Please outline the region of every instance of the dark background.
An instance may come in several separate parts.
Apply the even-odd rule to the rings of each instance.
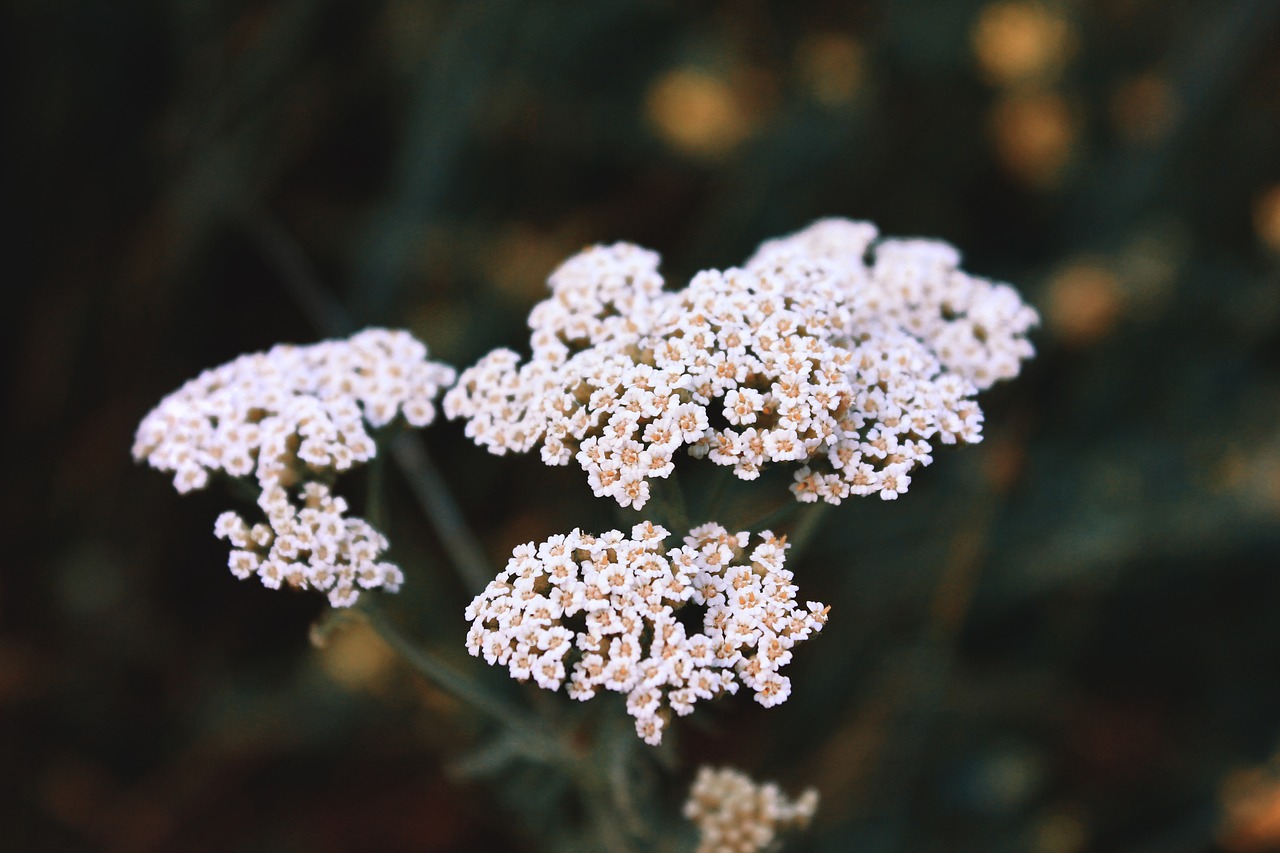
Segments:
[[[668,780],[670,823],[698,758],[727,762],[824,796],[817,824],[794,848],[828,851],[1255,851],[1280,849],[1280,573],[1280,5],[1272,0],[1063,0],[1059,2],[446,2],[10,0],[0,12],[7,273],[0,294],[8,359],[0,625],[0,818],[6,850],[533,850],[562,815],[511,808],[511,780],[462,774],[476,731],[468,713],[403,668],[367,630],[341,631],[320,651],[307,640],[322,597],[274,593],[232,579],[210,526],[229,498],[218,489],[178,498],[165,477],[131,462],[132,431],[145,412],[189,377],[244,352],[327,336],[315,288],[340,298],[357,322],[408,328],[455,366],[521,340],[524,318],[557,262],[592,241],[631,240],[662,251],[670,281],[742,261],[757,243],[829,214],[874,220],[886,234],[940,236],[964,250],[966,270],[1015,283],[1044,316],[1023,377],[986,393],[987,441],[942,453],[899,502],[848,501],[795,568],[803,595],[833,604],[831,626],[796,654],[793,700],[767,712],[742,696],[701,709]],[[574,471],[486,455],[444,423],[425,436],[495,564],[519,542],[614,521]],[[409,575],[405,593],[388,603],[412,635],[465,669],[463,592],[403,487],[393,478],[392,554]]]

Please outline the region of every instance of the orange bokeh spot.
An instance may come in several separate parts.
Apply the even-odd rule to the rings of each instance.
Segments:
[[[685,68],[671,71],[663,75],[650,89],[646,101],[647,116],[661,138],[674,148],[693,155],[718,155],[731,150],[749,134],[751,124],[741,99],[727,81],[707,71]]]
[[[998,101],[991,114],[991,124],[996,148],[1002,162],[1009,171],[1024,182],[1038,188],[1049,188],[1055,185],[1069,158],[1076,131],[1074,118],[1064,99],[1054,92],[1032,92],[1007,95]]]
[[[1256,202],[1254,206],[1254,222],[1256,231],[1261,241],[1270,249],[1275,252],[1280,253],[1280,183],[1267,189]]]
[[[1038,3],[1024,2],[997,2],[983,7],[974,26],[971,37],[975,57],[986,78],[996,85],[1011,85],[1039,79],[1047,79],[1057,75],[1074,49],[1074,34],[1066,21]]]
[[[823,33],[811,35],[802,40],[798,46],[796,57],[797,73],[802,83],[814,99],[827,106],[835,107],[851,102],[861,87],[864,78],[863,53],[861,45],[852,37],[835,33]]]
[[[1121,291],[1117,277],[1108,269],[1094,262],[1084,261],[1071,264],[1056,274],[1049,285],[1048,324],[1055,335],[1069,345],[1086,346],[1105,336],[1113,327],[1121,309]]]

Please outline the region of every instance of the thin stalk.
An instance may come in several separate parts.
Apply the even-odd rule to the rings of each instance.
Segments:
[[[793,565],[812,541],[829,512],[831,505],[823,501],[819,501],[815,504],[808,505],[802,510],[800,519],[794,530],[788,536],[788,561]]]
[[[525,749],[518,734],[508,731],[496,737],[460,759],[452,761],[448,766],[449,773],[465,778],[493,777],[508,767],[516,761],[525,757]]]
[[[280,223],[260,208],[250,208],[243,212],[247,234],[255,240],[277,272],[281,283],[314,328],[326,335],[336,336],[350,333],[354,328],[354,322],[344,306],[322,284],[309,258],[295,239]]]
[[[916,786],[922,756],[928,752],[930,739],[935,736],[938,718],[946,709],[947,692],[954,675],[957,639],[968,616],[986,559],[994,518],[1000,507],[997,498],[987,495],[977,501],[969,519],[960,525],[933,593],[927,625],[919,639],[910,670],[914,675],[908,688],[901,693],[902,734],[893,740],[898,745],[887,779],[882,780],[881,788],[890,794],[886,799],[886,824],[878,849],[889,850],[902,849],[911,828]]]
[[[678,530],[687,531],[690,527],[686,502],[682,485],[674,468],[668,478],[669,485],[667,489],[671,506],[670,515],[672,522],[676,524]]]
[[[438,534],[454,568],[470,591],[476,593],[482,591],[496,574],[489,566],[483,548],[465,520],[442,476],[429,455],[420,436],[415,433],[404,432],[391,441],[392,454],[403,472],[420,507]]]
[[[370,524],[385,535],[387,531],[386,523],[385,478],[385,456],[381,454],[376,454],[370,461],[367,469],[366,498],[365,514]]]
[[[635,849],[622,826],[635,816],[621,807],[626,800],[617,789],[618,781],[610,778],[609,762],[590,751],[575,750],[565,737],[548,734],[549,720],[532,721],[522,710],[491,694],[409,640],[373,605],[361,611],[379,636],[410,666],[433,684],[506,728],[503,743],[514,747],[527,757],[557,768],[566,774],[577,789],[587,812],[600,849],[609,853],[634,853]]]
[[[630,779],[638,739],[631,726],[615,721],[608,728],[603,745],[608,750],[603,762],[614,806],[627,827],[629,833],[635,837],[642,837],[648,834],[648,826],[641,816]]]
[[[504,726],[524,744],[528,755],[553,765],[563,766],[567,763],[565,751],[560,744],[528,720],[522,710],[491,694],[478,684],[461,675],[455,670],[409,640],[375,607],[371,605],[362,609],[362,613],[375,632],[408,664],[431,683],[465,704]]]
[[[714,521],[719,512],[730,480],[734,478],[731,467],[726,466],[717,466],[717,470],[713,476],[711,484],[699,508],[699,515],[700,521]]]
[[[663,526],[676,533],[687,532],[689,525],[688,517],[682,488],[674,469],[665,480],[653,481],[651,487],[650,516],[656,515]]]
[[[616,853],[630,853],[635,849],[628,839],[628,834],[623,828],[626,814],[618,808],[617,792],[612,789],[609,767],[611,755],[602,752],[613,753],[609,748],[609,726],[603,726],[596,729],[596,741],[593,749],[582,754],[577,761],[576,771],[571,774],[573,782],[579,792],[602,849]]]
[[[573,776],[575,783],[582,795],[584,802],[602,849],[614,853],[632,853],[634,849],[619,826],[619,819],[612,809],[602,781],[597,779],[596,767],[589,764],[584,769],[590,776],[584,778],[577,774]]]

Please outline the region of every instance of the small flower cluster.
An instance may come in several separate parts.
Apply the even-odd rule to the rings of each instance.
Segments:
[[[791,257],[821,258],[821,263],[845,267],[839,275],[859,289],[863,313],[878,317],[908,332],[927,346],[945,370],[969,380],[979,390],[989,389],[995,382],[1018,376],[1022,361],[1033,357],[1034,349],[1025,336],[1038,322],[1038,315],[1011,286],[971,276],[959,269],[960,254],[953,246],[941,241],[921,239],[885,239],[874,242],[878,232],[871,224],[828,218],[792,236],[764,243],[746,266],[750,269],[763,269],[775,264],[786,265]],[[863,260],[869,249],[874,257],[869,267]]]
[[[158,469],[175,472],[174,484],[180,493],[204,487],[213,472],[256,481],[266,522],[251,525],[233,511],[220,515],[214,533],[232,544],[229,566],[239,579],[256,574],[267,587],[313,588],[327,592],[333,606],[347,606],[358,600],[358,587],[397,590],[403,576],[396,566],[377,560],[388,545],[384,537],[364,520],[347,515],[347,503],[330,492],[333,475],[373,458],[377,446],[365,427],[383,427],[400,415],[412,426],[425,426],[435,419],[434,397],[455,378],[453,368],[426,360],[426,347],[403,330],[367,329],[346,340],[325,341],[311,346],[279,345],[264,353],[250,354],[205,372],[166,398],[139,425],[133,455]]]
[[[699,771],[683,813],[698,826],[700,833],[699,853],[756,853],[771,847],[780,831],[805,828],[815,813],[818,803],[818,792],[809,788],[796,801],[789,800],[774,783],[757,784],[742,772],[728,768],[717,770],[704,765]]]
[[[246,355],[203,373],[169,396],[144,418],[137,432],[132,455],[158,469],[175,472],[174,485],[182,493],[206,486],[210,472],[222,471],[236,478],[254,475],[264,487],[273,483],[291,485],[316,470],[345,470],[374,456],[375,445],[364,426],[383,427],[401,413],[411,426],[425,426],[435,419],[434,398],[454,380],[453,368],[426,360],[426,347],[405,331],[367,329],[346,340],[326,341],[308,346],[279,345],[266,352]]]
[[[754,691],[758,702],[769,707],[787,699],[791,682],[778,671],[791,660],[791,646],[823,628],[828,610],[815,601],[799,608],[791,573],[783,567],[787,543],[766,531],[748,555],[749,533],[732,534],[713,522],[693,529],[680,547],[663,551],[669,531],[646,521],[634,527],[629,539],[616,529],[597,537],[577,531],[517,547],[503,572],[467,607],[469,652],[493,665],[506,665],[514,678],[556,691],[567,679],[569,696],[584,701],[603,689],[626,694],[628,712],[635,718],[637,733],[649,744],[659,744],[671,711],[686,716],[698,700],[738,691],[739,681]],[[703,608],[701,632],[689,633],[677,613],[689,603]]]
[[[972,443],[981,440],[982,413],[974,398],[978,390],[1016,374],[1033,349],[1024,336],[1038,319],[1011,288],[962,273],[955,250],[942,242],[876,240],[873,225],[826,219],[791,237],[765,243],[745,267],[701,272],[681,291],[664,291],[656,254],[627,243],[593,247],[567,261],[548,281],[553,294],[530,314],[532,357],[522,365],[516,352],[499,348],[465,371],[443,402],[448,417],[467,419],[467,436],[496,454],[540,448],[543,461],[554,466],[577,460],[595,493],[639,509],[650,499],[650,480],[669,476],[678,449],[730,468],[741,480],[755,479],[768,462],[800,462],[792,488],[798,500],[837,503],[851,495],[877,494],[890,500],[908,489],[912,469],[932,462],[932,441]]]
[[[230,510],[221,514],[215,524],[215,535],[233,545],[228,563],[233,575],[242,580],[256,574],[267,588],[278,589],[282,583],[297,589],[314,589],[327,592],[332,607],[350,606],[358,600],[360,589],[382,588],[395,593],[403,581],[403,574],[395,564],[377,560],[389,545],[385,537],[362,518],[346,515],[346,500],[332,494],[328,486],[315,481],[305,483],[300,492],[301,507],[294,504],[283,488],[265,491],[259,502],[269,522],[250,525],[238,514]]]

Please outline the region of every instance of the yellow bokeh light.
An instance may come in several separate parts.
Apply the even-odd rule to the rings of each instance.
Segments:
[[[1086,260],[1070,264],[1055,275],[1049,285],[1047,316],[1048,324],[1054,335],[1069,345],[1078,346],[1088,345],[1105,336],[1113,327],[1122,307],[1121,288],[1116,276],[1107,268],[1095,262]]]
[[[1087,848],[1089,840],[1088,828],[1082,818],[1071,810],[1058,810],[1047,814],[1033,824],[1031,850],[1035,853],[1077,853]]]
[[[1254,206],[1254,222],[1256,231],[1261,241],[1270,249],[1276,253],[1280,253],[1280,183],[1269,188],[1259,197]]]
[[[1223,848],[1234,853],[1259,853],[1276,850],[1280,845],[1280,780],[1272,769],[1263,767],[1238,770],[1228,775],[1221,786],[1222,818],[1218,839]]]
[[[977,62],[988,80],[999,85],[1011,85],[1033,80],[1050,78],[1058,74],[1074,49],[1074,34],[1068,22],[1041,4],[1029,2],[998,2],[983,6],[972,32],[972,45]]]
[[[672,147],[692,155],[712,156],[724,153],[735,147],[749,132],[750,124],[742,102],[730,84],[720,77],[700,69],[684,68],[670,71],[659,78],[649,91],[646,100],[647,115],[659,135]]]
[[[1004,166],[1022,181],[1038,188],[1054,187],[1069,158],[1076,131],[1074,118],[1064,99],[1054,92],[1028,92],[1006,95],[997,102],[991,116],[992,130],[997,151]]]
[[[834,33],[821,33],[806,37],[798,44],[796,56],[797,73],[803,85],[814,99],[827,106],[836,107],[851,102],[862,85],[864,75],[862,46],[854,39],[846,35]]]
[[[353,691],[364,690],[376,692],[386,686],[396,659],[395,654],[367,622],[351,620],[327,637],[321,649],[320,662],[323,669],[330,678],[345,689]]]

